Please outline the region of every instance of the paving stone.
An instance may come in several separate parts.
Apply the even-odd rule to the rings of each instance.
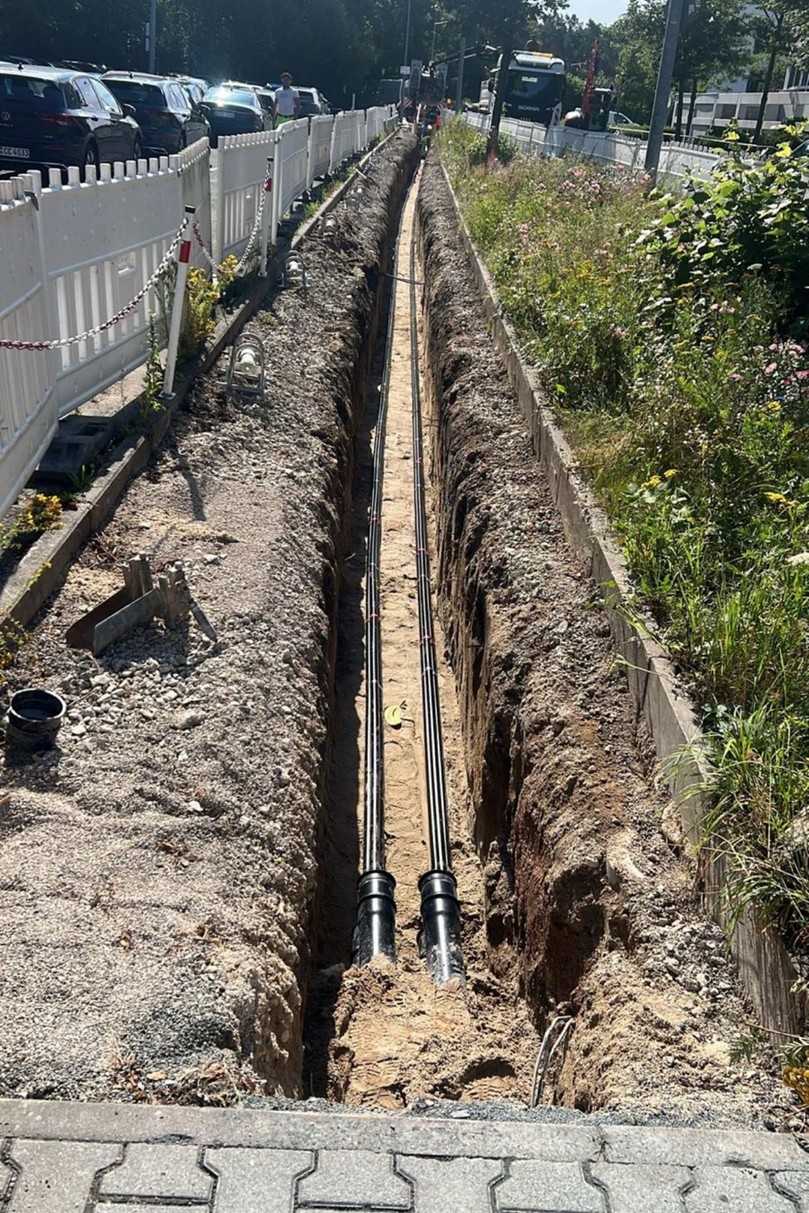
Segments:
[[[304,1151],[264,1150],[229,1148],[206,1150],[204,1163],[219,1176],[213,1213],[288,1213],[293,1207],[296,1180],[312,1170],[315,1164],[315,1153]]]
[[[19,1169],[8,1213],[85,1213],[97,1172],[121,1159],[122,1147],[116,1144],[92,1144],[76,1142],[34,1141],[14,1141],[9,1155]]]
[[[611,1213],[683,1213],[682,1191],[691,1181],[691,1172],[685,1167],[629,1165],[606,1163],[600,1163],[590,1166],[590,1174],[607,1189]]]
[[[765,1173],[742,1167],[702,1167],[694,1171],[695,1187],[684,1196],[684,1207],[687,1213],[795,1213],[794,1203],[774,1191]]]
[[[123,1163],[103,1176],[98,1189],[100,1198],[108,1198],[112,1196],[132,1198],[136,1197],[163,1198],[209,1202],[214,1180],[199,1167],[197,1148],[191,1146],[135,1143],[127,1146]]]
[[[800,1213],[809,1213],[809,1173],[779,1172],[773,1178],[773,1184],[776,1189],[785,1193],[792,1197],[797,1203]]]
[[[361,1150],[323,1150],[318,1153],[316,1168],[312,1174],[303,1178],[298,1183],[295,1209],[302,1209],[314,1206],[325,1213],[338,1205],[340,1209],[361,1209],[370,1213],[383,1210],[411,1210],[412,1185],[405,1179],[395,1174],[393,1155],[377,1153]]]
[[[605,1156],[609,1162],[655,1165],[709,1166],[740,1165],[762,1170],[809,1170],[809,1157],[789,1135],[760,1132],[651,1128],[631,1126],[603,1126],[602,1131],[606,1148]]]
[[[405,1156],[397,1158],[396,1168],[399,1173],[415,1183],[415,1213],[446,1213],[450,1210],[466,1213],[491,1213],[491,1186],[503,1173],[503,1162],[495,1159],[441,1159]]]
[[[606,1205],[602,1192],[587,1181],[580,1163],[550,1163],[519,1160],[511,1163],[508,1176],[494,1186],[495,1208],[499,1213],[605,1213]]]

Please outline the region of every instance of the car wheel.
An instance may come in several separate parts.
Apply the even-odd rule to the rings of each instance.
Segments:
[[[98,179],[100,172],[100,155],[97,145],[91,142],[86,147],[84,151],[80,167],[83,178],[87,180],[87,169],[92,166],[96,171],[96,179]]]

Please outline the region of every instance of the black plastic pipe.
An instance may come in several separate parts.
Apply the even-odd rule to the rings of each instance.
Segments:
[[[387,330],[383,375],[375,434],[366,564],[365,610],[365,666],[366,688],[364,787],[364,823],[362,870],[359,879],[353,945],[353,963],[359,966],[367,965],[376,955],[395,960],[395,879],[385,868],[384,801],[384,736],[380,611],[380,560],[385,438],[389,396],[394,325],[394,289],[392,287],[387,312]],[[393,272],[398,269],[398,239]]]
[[[420,385],[419,377],[415,243],[413,239],[410,262],[410,312],[412,427],[417,587],[428,826],[431,869],[420,878],[422,930],[421,941],[428,969],[437,984],[464,979],[459,905],[455,878],[451,870],[448,802],[433,622],[425,495]]]

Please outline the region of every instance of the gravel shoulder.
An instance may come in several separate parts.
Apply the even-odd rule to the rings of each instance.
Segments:
[[[767,1053],[744,1054],[752,1020],[720,930],[700,916],[693,892],[694,874],[671,823],[676,815],[656,781],[652,746],[635,719],[622,670],[616,666],[596,588],[571,552],[499,357],[494,350],[458,236],[456,219],[440,166],[432,156],[425,172],[418,206],[426,287],[428,371],[434,395],[433,482],[439,485],[437,570],[448,651],[458,685],[478,845],[486,863],[489,960],[496,972],[515,968],[541,1030],[557,1015],[572,1015],[574,1025],[563,1067],[550,1075],[546,1097],[570,1108],[793,1127],[794,1105]]]
[[[351,478],[352,439],[374,325],[376,284],[390,238],[390,218],[408,171],[413,139],[401,133],[367,164],[362,197],[337,207],[338,248],[312,238],[304,244],[309,292],[284,291],[250,324],[269,352],[269,388],[260,407],[226,400],[214,374],[199,383],[153,464],[133,483],[111,522],[84,550],[9,673],[12,689],[37,683],[62,691],[71,709],[57,750],[32,764],[3,770],[7,801],[0,811],[0,911],[4,924],[4,979],[0,1003],[0,1095],[227,1104],[251,1093],[298,1094],[301,1069],[301,1013],[308,973],[307,939],[318,893],[318,855],[329,722],[337,580]],[[158,567],[181,559],[193,593],[217,632],[214,643],[196,627],[167,629],[157,622],[112,647],[99,659],[65,646],[66,627],[120,586],[122,563],[141,551]]]

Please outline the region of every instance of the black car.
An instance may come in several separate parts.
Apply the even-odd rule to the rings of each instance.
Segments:
[[[238,86],[223,85],[211,87],[206,93],[201,106],[210,124],[212,133],[214,137],[253,133],[271,129],[272,121],[270,114],[264,111],[254,90]]]
[[[269,125],[272,125],[275,109],[274,90],[269,86],[263,86],[247,82],[230,80],[222,83],[218,88],[246,90],[255,94],[265,115],[265,124],[267,124],[267,117],[269,117]]]
[[[25,66],[12,69],[0,67],[0,165],[13,166],[16,170],[98,166],[102,163],[137,159],[143,155],[143,140],[130,108],[121,105],[100,80],[67,69]]]
[[[209,126],[199,105],[194,104],[185,89],[177,80],[141,73],[111,71],[104,74],[103,82],[122,103],[130,105],[140,126],[147,155],[175,154],[196,141],[209,135]]]

